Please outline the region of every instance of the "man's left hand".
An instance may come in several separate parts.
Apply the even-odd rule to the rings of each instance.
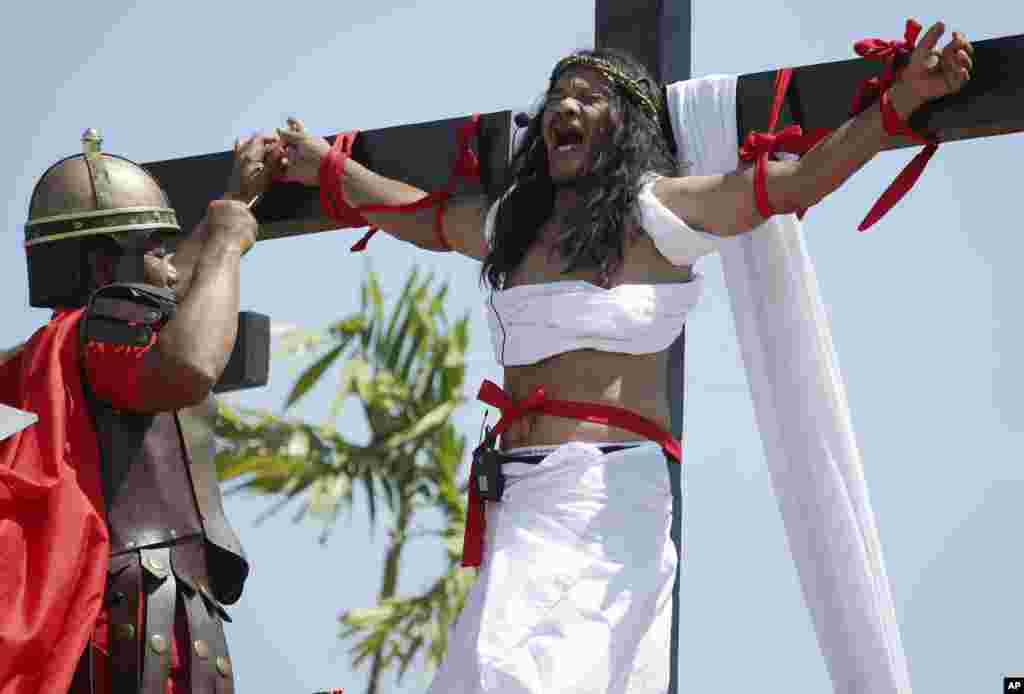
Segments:
[[[960,91],[971,78],[973,47],[959,32],[953,32],[951,40],[940,53],[936,48],[945,30],[943,22],[936,22],[918,43],[911,55],[910,61],[899,74],[899,81],[923,103]]]
[[[256,197],[266,192],[280,173],[281,148],[279,139],[275,134],[257,133],[243,140],[236,140],[233,151],[234,162],[225,197],[250,205]]]

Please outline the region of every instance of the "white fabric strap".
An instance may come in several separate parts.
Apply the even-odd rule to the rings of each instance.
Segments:
[[[850,418],[845,391],[812,264],[795,215],[779,215],[768,220],[750,233],[721,240],[719,246],[738,336],[771,478],[804,594],[836,694],[911,694],[910,680],[875,521]],[[690,162],[692,174],[724,174],[738,168],[738,137],[736,121],[736,76],[714,76],[669,85],[668,102],[681,160]]]
[[[641,227],[650,236],[659,252],[675,266],[691,266],[701,257],[718,250],[719,237],[695,229],[662,204],[652,190],[659,176],[652,176],[650,180],[642,186],[637,198],[637,205]]]

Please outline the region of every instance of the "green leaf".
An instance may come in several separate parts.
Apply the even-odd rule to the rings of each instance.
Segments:
[[[342,353],[347,343],[343,342],[330,350],[312,365],[302,374],[293,387],[285,403],[285,409],[289,408],[312,388],[322,375]]]
[[[385,335],[382,346],[389,350],[388,354],[384,358],[387,368],[393,370],[397,364],[398,353],[395,346],[400,348],[401,340],[396,340],[395,329],[397,323],[404,313],[404,308],[408,301],[409,296],[418,276],[418,269],[414,268],[405,284],[398,300],[394,307]],[[407,318],[402,327],[401,331],[405,331],[408,320]],[[378,358],[384,356],[378,353]]]
[[[441,426],[451,415],[459,403],[458,401],[450,401],[442,404],[429,412],[408,429],[392,436],[385,442],[389,448],[396,448],[424,434],[434,428]]]
[[[376,489],[375,482],[371,468],[366,467],[361,477],[366,495],[371,532],[375,529],[376,513]]]
[[[352,336],[359,334],[368,328],[368,322],[363,314],[358,314],[341,320],[331,325],[328,332],[337,337]]]

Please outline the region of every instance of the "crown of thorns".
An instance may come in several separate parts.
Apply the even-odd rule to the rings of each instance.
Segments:
[[[652,118],[657,119],[659,110],[658,104],[645,91],[644,87],[650,87],[650,80],[646,78],[637,79],[630,76],[616,66],[605,60],[593,56],[576,54],[566,57],[559,61],[553,72],[552,81],[556,80],[563,71],[570,67],[580,65],[595,69],[600,72],[611,82],[619,88],[644,111]]]

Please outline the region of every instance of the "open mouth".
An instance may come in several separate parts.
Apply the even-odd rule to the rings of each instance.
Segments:
[[[555,129],[552,136],[553,150],[560,153],[567,153],[575,151],[582,147],[584,143],[584,135],[581,127],[577,127],[568,126]]]

